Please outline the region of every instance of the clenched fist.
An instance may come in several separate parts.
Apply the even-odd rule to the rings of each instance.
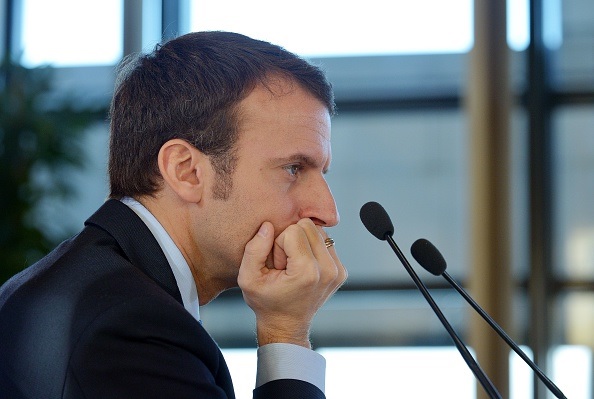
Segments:
[[[327,237],[323,229],[315,224],[309,219],[301,219],[298,223],[291,225],[275,238],[272,223],[264,222],[255,236],[247,243],[239,272],[238,282],[246,302],[256,314],[257,335],[259,347],[271,343],[290,343],[310,348],[309,333],[312,320],[317,311],[326,301],[346,280],[347,272],[337,255],[334,247],[326,248],[324,241]]]

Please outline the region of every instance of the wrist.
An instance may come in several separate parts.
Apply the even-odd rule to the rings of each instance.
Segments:
[[[309,337],[309,328],[300,327],[296,328],[291,328],[285,324],[281,328],[268,325],[263,325],[257,324],[257,342],[259,347],[269,344],[276,343],[285,343],[292,344],[304,347],[311,350],[311,345]]]

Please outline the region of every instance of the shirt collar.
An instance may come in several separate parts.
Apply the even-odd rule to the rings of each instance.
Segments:
[[[165,255],[171,268],[181,295],[184,308],[197,320],[200,321],[198,293],[191,270],[181,252],[164,228],[151,212],[139,202],[130,197],[125,197],[120,200],[133,210],[147,226],[154,236]]]

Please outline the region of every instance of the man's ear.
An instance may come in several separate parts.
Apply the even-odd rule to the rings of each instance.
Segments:
[[[188,202],[197,203],[201,200],[205,188],[204,175],[204,169],[209,162],[207,156],[186,141],[179,139],[172,139],[163,144],[158,155],[158,163],[159,169],[164,181],[179,197]]]

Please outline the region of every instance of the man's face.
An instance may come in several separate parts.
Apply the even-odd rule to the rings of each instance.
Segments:
[[[334,199],[324,177],[331,160],[330,131],[330,117],[327,109],[321,102],[297,85],[278,80],[270,86],[274,94],[267,87],[259,86],[240,103],[239,138],[236,147],[237,162],[232,177],[232,188],[229,196],[226,200],[216,199],[211,195],[204,201],[204,216],[197,227],[199,232],[198,244],[208,270],[214,264],[218,264],[217,270],[210,270],[211,278],[228,279],[229,284],[235,284],[245,245],[255,235],[263,221],[269,221],[274,225],[275,236],[280,234],[285,228],[303,218],[311,218],[316,225],[331,227],[338,223],[339,218]]]

